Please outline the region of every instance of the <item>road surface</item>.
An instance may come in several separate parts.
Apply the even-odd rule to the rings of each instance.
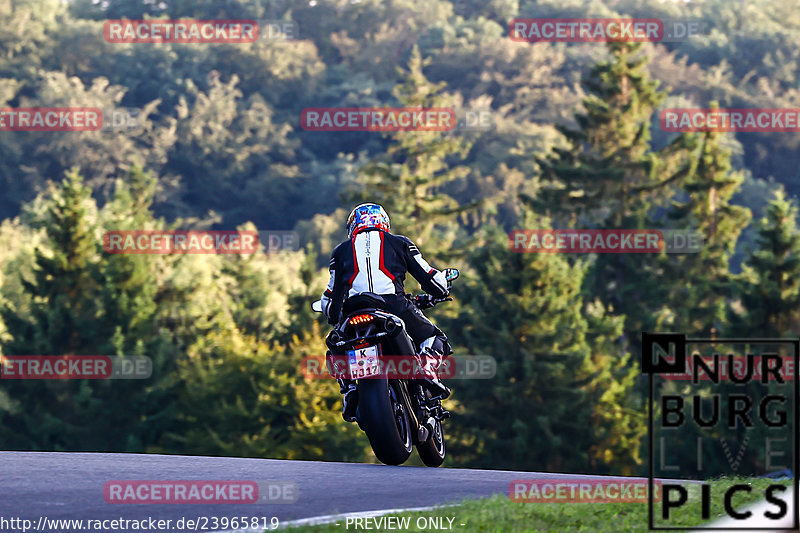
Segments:
[[[519,479],[548,478],[578,478],[585,480],[594,476],[488,470],[406,467],[331,462],[130,454],[25,452],[0,452],[0,519],[20,518],[39,526],[40,518],[53,519],[130,520],[172,520],[172,528],[181,519],[236,517],[263,517],[268,522],[274,516],[281,522],[341,513],[419,507],[459,502],[464,499],[485,497],[495,494],[508,494],[509,482]],[[109,503],[104,489],[108,484],[132,480],[240,480],[255,481],[263,487],[269,482],[281,482],[293,489],[285,497],[294,503],[211,504]],[[197,523],[194,528],[206,531],[232,529],[228,527],[217,527],[209,520],[203,524]],[[64,527],[59,529],[42,527],[39,531],[75,531],[79,529]],[[5,526],[0,521],[0,531],[22,531]]]

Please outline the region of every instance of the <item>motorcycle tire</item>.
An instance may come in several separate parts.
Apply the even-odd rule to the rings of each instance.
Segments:
[[[359,380],[358,385],[358,423],[366,433],[376,457],[386,465],[398,465],[404,463],[409,457],[413,448],[410,425],[410,420],[405,408],[397,399],[385,376],[375,378]]]

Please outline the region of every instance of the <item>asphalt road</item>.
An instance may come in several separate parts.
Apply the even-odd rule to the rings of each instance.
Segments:
[[[1,520],[15,518],[30,520],[37,527],[41,516],[49,519],[89,519],[172,520],[172,531],[177,520],[208,518],[204,524],[195,524],[198,530],[223,530],[231,527],[212,527],[211,517],[265,517],[268,524],[271,516],[283,521],[340,513],[425,506],[452,503],[468,498],[477,498],[499,493],[508,494],[509,482],[519,479],[548,478],[579,478],[585,481],[593,476],[487,470],[407,467],[329,462],[128,454],[25,452],[0,452],[0,532],[22,531],[19,521],[15,526]],[[285,482],[296,489],[296,493],[281,494],[295,503],[213,504],[109,503],[104,488],[123,480],[246,480],[258,482],[263,487],[266,482]],[[67,527],[56,529],[51,526],[38,531],[76,531]]]

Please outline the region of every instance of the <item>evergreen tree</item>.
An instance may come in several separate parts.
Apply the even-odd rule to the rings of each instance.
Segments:
[[[108,405],[126,405],[124,414],[117,417],[127,421],[127,426],[119,428],[124,437],[113,448],[129,451],[142,451],[158,442],[166,432],[171,430],[176,414],[175,402],[179,388],[174,376],[177,362],[182,356],[180,349],[159,324],[159,312],[166,300],[162,286],[162,274],[170,271],[176,258],[166,255],[106,254],[98,265],[102,284],[102,314],[98,319],[99,327],[93,342],[98,346],[98,352],[105,354],[146,356],[150,359],[152,371],[149,379],[130,383],[114,382],[112,389],[114,396],[107,399]],[[118,180],[114,195],[99,213],[105,230],[144,230],[163,229],[166,223],[153,217],[152,206],[158,187],[156,177],[135,165],[124,179]]]
[[[739,300],[732,310],[735,331],[757,337],[771,337],[794,336],[800,334],[800,242],[797,224],[798,208],[794,202],[787,200],[782,190],[778,190],[769,204],[766,215],[760,220],[756,250],[749,254],[737,285]]]
[[[668,286],[672,288],[673,308],[676,314],[675,330],[684,331],[691,336],[744,337],[756,338],[794,336],[799,331],[797,317],[800,304],[800,238],[796,226],[797,208],[779,192],[771,202],[760,225],[757,249],[749,255],[740,277],[728,273],[727,264],[739,231],[749,217],[747,211],[726,202],[742,178],[728,171],[727,159],[718,145],[719,134],[704,134],[697,137],[697,172],[686,182],[693,195],[687,202],[676,204],[675,214],[683,214],[681,221],[694,225],[707,239],[700,253],[684,255],[671,266]],[[784,438],[784,431],[757,425],[749,430],[740,425],[734,430],[721,425],[707,430],[688,423],[678,430],[657,431],[655,438],[658,443],[662,434],[668,443],[666,464],[680,465],[683,473],[705,475],[730,472],[732,458],[726,457],[721,438],[735,452],[740,446],[744,450],[737,472],[743,475],[762,475],[766,470],[767,438]],[[720,412],[726,413],[731,400],[726,395],[746,393],[757,404],[766,392],[760,384],[750,383],[746,388],[726,382],[715,386],[703,381],[698,385],[675,381],[660,383],[660,394],[679,394],[689,398],[685,407],[687,414],[693,407],[692,403],[713,393],[721,395]],[[715,345],[714,351],[743,355],[741,345]],[[702,449],[702,472],[697,472],[697,440],[699,436]],[[772,385],[776,394],[785,395],[790,384]],[[748,348],[755,352],[776,347],[756,343]],[[709,409],[708,400],[701,400],[703,412]],[[670,475],[667,470],[656,475]]]
[[[650,122],[654,111],[667,95],[658,89],[658,82],[650,80],[646,70],[648,60],[640,54],[641,44],[613,42],[608,44],[611,58],[594,66],[583,82],[589,94],[583,101],[585,112],[576,114],[577,129],[558,125],[568,144],[567,148],[555,148],[551,157],[537,159],[544,185],[536,204],[552,215],[556,221],[574,227],[620,228],[640,227],[645,222],[653,200],[671,180],[664,178],[664,167],[650,148]]]
[[[12,329],[15,340],[8,345],[8,353],[61,354],[81,349],[93,330],[93,320],[96,314],[99,286],[95,268],[99,259],[97,238],[95,234],[96,210],[89,188],[85,186],[76,169],[67,174],[62,187],[51,184],[49,192],[50,201],[39,218],[34,221],[35,227],[45,230],[49,247],[36,249],[34,278],[24,283],[25,290],[35,298],[30,317],[7,316],[7,323]]]
[[[608,44],[610,58],[595,65],[583,81],[588,93],[583,102],[585,112],[575,114],[577,128],[559,127],[568,144],[567,148],[556,148],[550,157],[537,160],[541,168],[543,187],[537,196],[526,201],[533,206],[553,215],[559,225],[583,229],[651,229],[658,227],[652,218],[657,208],[665,204],[687,173],[679,156],[683,153],[678,147],[685,140],[682,136],[661,152],[654,152],[650,146],[652,114],[667,96],[647,74],[647,58],[641,54],[641,44],[613,42]],[[604,253],[595,257],[586,277],[585,290],[591,299],[599,298],[608,311],[625,317],[625,338],[629,340],[632,350],[637,354],[641,331],[655,329],[663,312],[665,294],[664,267],[653,254]]]
[[[729,267],[730,258],[734,252],[739,236],[750,220],[750,211],[743,207],[730,204],[730,199],[739,189],[744,179],[743,174],[732,170],[729,151],[721,145],[722,135],[717,132],[706,132],[690,138],[693,146],[687,146],[691,166],[684,179],[685,201],[675,201],[669,214],[677,228],[699,233],[704,240],[702,249],[697,253],[669,255],[666,259],[667,267],[665,289],[669,291],[668,299],[670,309],[674,316],[672,323],[674,329],[701,336],[720,335],[726,328],[725,310],[733,282]]]
[[[0,312],[7,328],[8,337],[3,344],[4,355],[83,355],[98,354],[92,349],[101,290],[97,268],[99,257],[96,235],[96,209],[90,193],[76,169],[66,176],[62,186],[51,185],[41,211],[33,215],[35,224],[46,236],[46,245],[36,248],[33,278],[22,281],[24,289],[30,299],[30,308],[26,314],[19,313],[12,307],[5,305]],[[23,380],[7,382],[7,394],[25,407],[17,413],[2,412],[2,440],[13,448],[54,450],[73,449],[104,449],[107,436],[92,431],[97,419],[101,392],[109,384],[85,380]]]
[[[153,272],[165,262],[157,255],[121,254],[107,254],[100,267],[105,285],[103,293],[103,307],[105,316],[112,325],[114,338],[121,336],[129,341],[137,342],[149,336],[152,326],[151,320],[156,311],[155,296],[158,288],[153,279]],[[109,230],[138,230],[153,229],[156,224],[150,211],[156,188],[156,177],[135,166],[124,180],[118,181],[114,197],[101,212],[104,224]],[[135,346],[118,345],[110,349],[123,354]]]
[[[9,382],[8,392],[11,398],[25,405],[24,411],[4,413],[2,441],[20,449],[42,449],[144,451],[147,445],[155,443],[170,423],[169,414],[174,407],[174,387],[169,385],[177,352],[156,326],[157,274],[161,268],[159,256],[105,254],[100,248],[102,229],[132,229],[152,225],[149,209],[155,186],[154,178],[135,168],[124,182],[120,180],[115,197],[99,212],[78,171],[71,172],[60,186],[52,185],[47,195],[30,208],[32,223],[46,234],[45,245],[36,250],[32,278],[21,282],[31,303],[29,312],[6,304],[0,312],[8,327],[8,336],[3,344],[3,352],[8,355],[136,355],[149,357],[152,364],[151,378],[144,380],[58,380]]]
[[[463,380],[453,383],[458,425],[453,425],[453,456],[471,466],[490,464],[497,468],[576,472],[634,472],[640,462],[637,448],[645,432],[644,415],[631,392],[637,371],[628,364],[630,357],[618,345],[623,325],[619,319],[608,316],[599,301],[585,306],[580,290],[586,270],[584,262],[572,265],[560,254],[510,254],[505,236],[497,234],[469,257],[475,276],[461,281],[456,296],[460,302],[458,318],[447,324],[448,335],[458,346],[465,346],[470,354],[493,355],[497,361],[497,375],[491,380]]]

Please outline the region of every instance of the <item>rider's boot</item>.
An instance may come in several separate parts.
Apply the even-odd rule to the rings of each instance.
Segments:
[[[357,388],[354,380],[344,379],[337,379],[340,386],[340,391],[343,395],[343,407],[342,416],[345,421],[350,422],[356,421],[356,415],[358,400]]]
[[[437,349],[435,342],[437,337],[430,337],[421,343],[420,348],[420,356],[426,376],[422,381],[434,397],[445,399],[450,396],[451,390],[441,382],[438,376],[438,371],[443,361],[447,356]]]

